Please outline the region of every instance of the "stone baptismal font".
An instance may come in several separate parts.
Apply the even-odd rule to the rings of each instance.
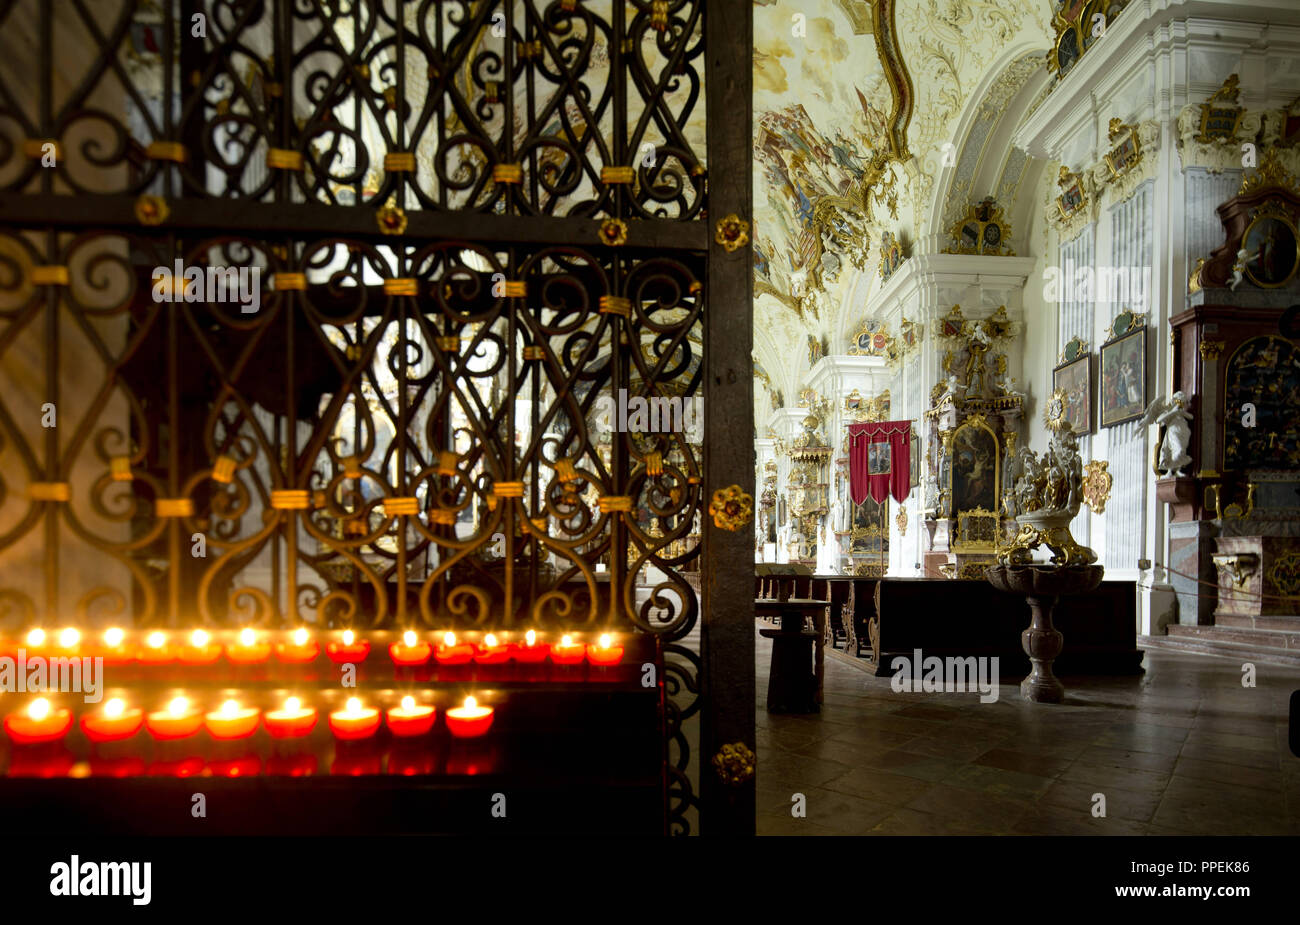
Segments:
[[[1065,413],[1065,392],[1058,390],[1049,398],[1043,420],[1052,434],[1043,457],[1024,446],[1008,463],[1008,480],[1013,487],[1005,502],[1019,529],[1010,543],[997,549],[998,563],[985,571],[988,581],[1001,591],[1024,594],[1032,614],[1030,627],[1022,633],[1022,645],[1032,664],[1032,671],[1020,684],[1024,701],[1058,703],[1064,698],[1064,687],[1052,672],[1052,664],[1065,644],[1061,633],[1052,626],[1052,612],[1060,595],[1090,592],[1100,584],[1104,570],[1093,551],[1075,541],[1068,527],[1081,508],[1083,469],[1076,438]],[[1052,554],[1049,563],[1033,562],[1032,551],[1045,545]]]

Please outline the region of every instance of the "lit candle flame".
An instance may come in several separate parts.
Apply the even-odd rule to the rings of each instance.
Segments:
[[[209,641],[209,634],[205,631],[200,629],[194,631],[191,636],[191,643],[194,648],[202,648],[206,647]]]
[[[124,639],[124,630],[118,627],[114,627],[107,630],[104,635],[105,644],[112,648],[116,648],[121,645]]]
[[[124,711],[125,707],[124,701],[119,698],[113,698],[106,703],[103,711],[106,717],[111,718],[116,718],[121,716]]]
[[[31,719],[38,721],[46,719],[51,711],[50,702],[45,698],[37,698],[28,706],[28,713]]]
[[[354,714],[361,712],[361,702],[359,698],[355,697],[347,699],[345,713]]]
[[[298,628],[293,635],[293,641],[296,646],[305,646],[309,640],[308,631],[304,628]]]
[[[249,628],[244,628],[239,635],[239,642],[241,646],[248,647],[254,646],[256,642],[256,635],[253,630]]]
[[[166,636],[163,632],[155,631],[148,636],[146,642],[149,647],[157,649],[163,647],[166,640]]]
[[[414,710],[415,706],[415,699],[411,696],[407,696],[402,699],[401,704],[402,709],[409,712]]]
[[[232,717],[238,714],[240,707],[237,701],[231,699],[223,702],[220,710],[221,714],[228,717]]]
[[[536,634],[534,630],[530,629],[525,633],[525,639],[528,646],[531,647],[535,645],[536,638]]]
[[[499,644],[494,634],[490,633],[485,636],[484,642],[487,647],[495,647]]]
[[[456,637],[454,632],[448,631],[444,636],[444,643],[448,648],[456,645]]]
[[[355,635],[353,631],[349,629],[344,631],[342,635],[342,641],[344,645],[350,646],[354,643]]]
[[[168,705],[168,711],[172,716],[177,717],[183,716],[188,712],[189,706],[189,702],[186,697],[180,696],[171,700]]]
[[[561,647],[571,647],[573,643],[572,642],[572,637],[566,634],[562,636],[561,643]]]
[[[599,639],[599,647],[605,649],[611,648],[612,643],[612,638],[610,634],[602,634]]]
[[[418,640],[417,635],[414,631],[407,630],[403,636],[404,645],[407,647],[412,647],[416,646]]]
[[[71,648],[77,645],[80,639],[80,632],[74,628],[65,628],[60,632],[59,639],[59,646],[66,648]]]
[[[284,704],[284,711],[294,713],[301,711],[301,702],[299,698],[295,697],[288,697]]]
[[[467,710],[473,710],[477,708],[477,702],[475,697],[471,696],[466,696],[463,707]]]
[[[38,647],[44,644],[46,639],[46,634],[44,630],[40,628],[34,628],[27,634],[26,641],[28,646]]]

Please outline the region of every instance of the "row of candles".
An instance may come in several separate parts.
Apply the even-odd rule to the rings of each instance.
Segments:
[[[278,739],[300,738],[311,733],[318,723],[318,711],[289,696],[280,708],[264,712],[229,698],[215,710],[204,712],[184,695],[173,698],[164,709],[147,713],[139,707],[128,707],[120,697],[108,700],[100,709],[81,715],[80,726],[86,737],[97,744],[132,738],[143,728],[158,741],[185,739],[204,728],[216,740],[243,739],[255,734],[260,722],[271,736]],[[7,714],[2,725],[13,743],[26,746],[63,740],[73,726],[72,714],[67,708],[55,708],[46,697],[37,697],[25,709]],[[327,723],[336,740],[351,741],[371,738],[381,726],[381,709],[364,705],[359,697],[350,697],[343,708],[327,713]],[[412,696],[404,696],[398,706],[387,709],[382,715],[393,735],[405,738],[425,735],[434,727],[436,707],[417,703]],[[477,738],[489,732],[496,711],[468,695],[461,706],[445,710],[446,724],[452,736],[459,738]]]
[[[37,627],[27,634],[25,644],[28,656],[102,656],[107,664],[162,664],[207,665],[215,663],[223,654],[233,664],[267,663],[273,652],[281,663],[300,664],[315,661],[321,648],[308,630],[300,627],[273,646],[268,636],[247,627],[241,630],[232,644],[222,646],[206,630],[196,629],[179,645],[164,631],[149,632],[142,645],[129,646],[124,629],[112,628],[104,632],[101,645],[83,645],[80,632],[72,627],[59,631],[52,645],[46,630]],[[525,663],[538,664],[549,660],[556,665],[576,665],[585,661],[597,666],[616,666],[622,659],[625,649],[609,634],[602,634],[595,644],[576,641],[566,634],[556,643],[541,642],[533,629],[526,632],[520,642],[506,642],[488,632],[478,644],[459,642],[454,632],[446,632],[436,646],[410,629],[388,647],[391,660],[398,666],[420,666],[432,658],[442,665]],[[370,653],[370,642],[348,629],[324,646],[328,659],[337,664],[364,662]]]

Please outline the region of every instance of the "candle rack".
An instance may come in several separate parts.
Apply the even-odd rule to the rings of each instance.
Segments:
[[[24,745],[0,735],[0,788],[11,824],[43,822],[86,834],[467,833],[508,825],[517,831],[596,832],[618,817],[620,831],[661,832],[664,826],[662,661],[654,637],[632,633],[612,639],[573,634],[574,644],[598,646],[597,662],[623,647],[618,664],[558,664],[491,657],[459,664],[396,665],[388,651],[404,634],[371,630],[356,636],[371,643],[367,658],[349,668],[329,660],[325,644],[338,634],[323,632],[315,659],[296,662],[230,660],[228,650],[207,664],[129,661],[105,666],[99,702],[86,705],[81,694],[7,695],[3,712],[19,711],[39,696],[72,713],[72,728],[54,741]],[[179,696],[190,714],[208,718],[193,734],[159,739],[146,724],[117,741],[92,741],[83,728],[82,718],[102,716],[109,701],[120,700],[121,710],[164,714]],[[377,728],[354,741],[339,738],[328,719],[351,698],[379,712]],[[451,734],[447,713],[470,697],[493,711],[489,731],[473,739]],[[432,727],[424,734],[400,736],[387,712],[404,701],[434,708]],[[280,723],[274,736],[266,723],[267,712],[281,711],[290,697],[303,714],[314,709],[317,721],[305,735],[289,735]],[[91,657],[103,654],[92,639],[69,651],[25,650],[22,640],[0,639],[0,656]],[[498,634],[498,649],[485,648],[482,633],[461,633],[456,642],[490,654],[525,643],[522,634]],[[221,727],[222,705],[238,705],[231,718],[258,713],[255,731],[222,739],[217,732],[241,732],[239,721]],[[149,645],[148,633],[126,632],[120,642],[118,657]],[[257,634],[272,650],[293,637],[289,631]],[[194,793],[203,793],[210,809],[201,819],[189,812]],[[236,633],[211,632],[209,645],[239,645]],[[497,793],[506,799],[505,819],[491,811]],[[341,686],[342,673],[356,669],[353,685]],[[421,636],[435,644],[443,634]]]

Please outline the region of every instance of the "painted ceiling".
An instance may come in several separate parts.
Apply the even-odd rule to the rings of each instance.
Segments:
[[[1015,57],[1050,46],[1052,0],[754,0],[754,307],[758,421],[764,421],[777,391],[789,406],[809,368],[809,343],[826,341],[831,353],[844,353],[839,334],[864,319],[844,319],[844,313],[864,314],[864,297],[878,279],[881,236],[888,230],[910,243],[926,232],[926,218],[936,191],[946,141],[961,149],[956,126],[992,70],[1005,68],[1008,49],[1017,49]],[[1022,81],[1027,67],[1020,64],[1016,73]]]

